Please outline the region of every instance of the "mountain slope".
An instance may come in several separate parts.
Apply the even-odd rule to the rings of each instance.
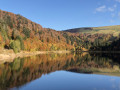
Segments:
[[[119,26],[98,27],[82,28],[73,29],[65,31],[58,31],[48,28],[44,28],[40,25],[18,14],[17,15],[10,12],[8,12],[0,10],[0,49],[13,49],[15,53],[22,51],[20,50],[31,51],[39,51],[46,50],[44,51],[59,50],[75,50],[75,48],[81,48],[85,50],[87,49],[88,50],[92,47],[104,46],[109,45],[116,40],[120,39],[119,38],[119,34],[120,28]],[[112,32],[113,30],[113,34],[108,32]]]
[[[84,40],[81,38],[85,38],[83,39],[86,41],[82,42],[81,46],[86,48],[93,51],[93,50],[102,51],[119,51],[120,49],[119,50],[120,40],[120,25],[114,25],[116,26],[111,26],[97,27],[93,27],[79,28],[64,30],[64,32],[68,32],[76,34],[75,33],[79,34],[77,33],[79,33],[80,37],[79,35],[80,39]]]
[[[15,52],[22,50],[32,51],[41,50],[54,50],[69,49],[73,48],[74,47],[66,43],[66,40],[63,36],[63,32],[56,31],[52,29],[46,28],[44,28],[40,25],[36,23],[35,23],[28,19],[18,14],[17,15],[10,12],[8,12],[0,10],[0,46],[1,48],[14,49]],[[19,47],[19,48],[17,51],[16,49]]]
[[[65,32],[78,33],[87,33],[94,34],[99,33],[104,34],[102,33],[107,34],[111,34],[118,35],[120,31],[120,25],[114,25],[116,26],[111,26],[97,27],[90,27],[82,28],[78,28],[72,29],[64,30]]]
[[[65,32],[78,33],[85,32],[89,32],[93,30],[93,28],[76,28],[72,29],[64,30]]]

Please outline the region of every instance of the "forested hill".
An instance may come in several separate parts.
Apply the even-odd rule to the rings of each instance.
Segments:
[[[73,46],[66,42],[66,36],[72,35],[72,34],[60,32],[49,28],[44,28],[40,25],[18,14],[17,15],[10,12],[8,12],[0,10],[0,48],[12,49],[16,52],[20,51],[21,50],[31,51],[46,50],[59,50],[72,49],[73,47]]]
[[[85,40],[84,44],[85,42],[84,47],[87,48],[89,48],[87,49],[94,51],[92,50],[96,51],[94,50],[101,51],[120,51],[120,46],[119,48],[120,42],[120,25],[114,25],[116,26],[111,26],[97,27],[93,27],[77,28],[65,30],[62,31],[66,32],[75,33],[79,33],[79,34],[84,36],[84,37],[86,36],[88,40],[87,42]],[[86,43],[88,44],[86,45],[85,45]]]
[[[71,30],[70,32],[66,31],[58,31],[48,28],[44,28],[40,25],[18,14],[13,14],[13,13],[0,10],[0,50],[5,49],[13,49],[15,53],[22,51],[20,50],[29,51],[39,51],[43,50],[47,51],[56,50],[72,50],[78,47],[82,47],[82,49],[86,49],[88,50],[92,47],[104,46],[109,45],[113,42],[119,39],[119,31],[120,26],[113,26],[102,28],[104,27],[88,28],[84,28],[80,29],[79,33],[76,31]],[[110,33],[108,33],[108,29]],[[77,33],[72,33],[75,32]]]

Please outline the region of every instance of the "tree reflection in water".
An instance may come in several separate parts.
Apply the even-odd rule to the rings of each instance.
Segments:
[[[17,58],[12,62],[8,62],[0,64],[0,89],[12,88],[13,87],[18,87],[27,83],[31,81],[41,77],[43,74],[47,74],[56,71],[61,70],[65,70],[73,72],[82,73],[92,73],[105,74],[119,76],[120,74],[120,68],[119,61],[120,55],[118,54],[112,54],[103,53],[105,54],[100,53],[98,54],[92,53],[90,54],[86,53],[82,53],[80,54],[45,54],[34,56],[29,57],[25,58]]]

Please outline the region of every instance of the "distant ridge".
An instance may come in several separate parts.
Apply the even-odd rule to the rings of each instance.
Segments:
[[[94,29],[90,27],[86,27],[84,28],[77,28],[65,30],[63,31],[68,32],[75,33],[79,32],[90,31]]]
[[[111,26],[107,26],[95,27],[90,27],[76,28],[64,30],[62,30],[66,32],[77,33],[92,33],[90,34],[94,33],[106,33],[104,34],[109,33],[114,33],[118,32],[119,34],[120,30],[120,25],[115,25]],[[104,32],[103,31],[104,29]]]

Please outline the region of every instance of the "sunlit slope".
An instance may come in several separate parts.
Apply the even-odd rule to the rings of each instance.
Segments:
[[[94,27],[82,28],[78,28],[65,30],[66,32],[77,33],[88,33],[93,34],[100,33],[104,34],[102,33],[107,34],[113,33],[114,35],[118,35],[120,32],[120,25],[116,25],[114,26],[110,26],[98,27]]]

